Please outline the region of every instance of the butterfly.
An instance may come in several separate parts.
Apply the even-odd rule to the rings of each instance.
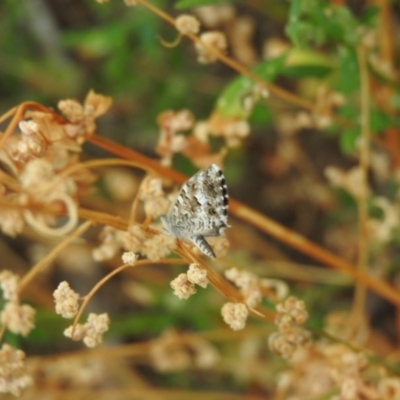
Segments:
[[[212,164],[206,168],[201,170],[194,175],[183,184],[175,202],[171,207],[167,214],[161,217],[164,233],[177,238],[187,240],[193,243],[205,254],[211,257],[216,257],[214,252],[210,245],[204,238],[208,236],[223,236],[225,229],[229,227],[227,222],[229,197],[224,175],[220,168],[216,164]]]

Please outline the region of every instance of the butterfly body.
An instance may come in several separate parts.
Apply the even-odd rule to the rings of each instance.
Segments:
[[[211,247],[205,239],[208,236],[219,236],[224,235],[225,228],[229,227],[227,221],[229,197],[223,173],[217,165],[211,164],[210,166],[198,172],[184,183],[175,202],[166,215],[161,217],[165,233],[180,239],[188,240],[194,243],[204,253],[211,257],[216,257]]]

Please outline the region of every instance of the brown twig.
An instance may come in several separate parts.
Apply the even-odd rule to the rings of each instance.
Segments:
[[[207,50],[215,56],[218,60],[231,68],[240,74],[247,77],[268,91],[272,95],[288,103],[311,112],[315,111],[315,104],[300,97],[270,82],[265,81],[264,79],[236,61],[218,50],[210,46],[207,46]],[[175,27],[175,19],[165,12],[153,4],[146,0],[138,0],[141,4],[170,24]],[[351,122],[337,115],[329,115],[330,118],[342,126],[348,127],[352,125]],[[197,35],[190,33],[185,33],[185,36],[195,43],[204,46],[200,39]]]
[[[230,199],[230,212],[238,218],[243,220],[278,240],[326,265],[339,270],[345,273],[353,278],[362,282],[368,287],[389,301],[400,306],[400,294],[391,286],[385,282],[369,275],[362,271],[358,271],[354,266],[302,236],[282,226],[266,216],[255,211],[240,202]],[[131,149],[126,148],[96,135],[92,135],[88,140],[92,143],[116,155],[146,164],[163,177],[173,180],[177,183],[182,184],[187,178],[182,174],[169,168],[162,166],[155,161]]]

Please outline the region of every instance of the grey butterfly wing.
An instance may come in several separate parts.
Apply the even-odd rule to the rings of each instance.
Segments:
[[[178,238],[190,240],[206,254],[212,257],[216,257],[209,244],[204,240],[204,236],[219,236],[224,234],[224,230],[229,226],[227,220],[229,196],[223,173],[214,163],[208,167],[200,171],[183,184],[176,201],[166,216],[162,218],[165,229],[168,233]]]

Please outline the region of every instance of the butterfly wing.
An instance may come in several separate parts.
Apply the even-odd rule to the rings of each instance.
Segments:
[[[162,220],[167,231],[172,235],[181,239],[188,239],[198,246],[205,254],[215,257],[214,253],[208,243],[205,241],[204,236],[219,236],[224,234],[224,230],[229,226],[227,222],[229,196],[224,176],[219,167],[213,164],[208,167],[200,171],[184,183],[175,202],[166,216]]]

